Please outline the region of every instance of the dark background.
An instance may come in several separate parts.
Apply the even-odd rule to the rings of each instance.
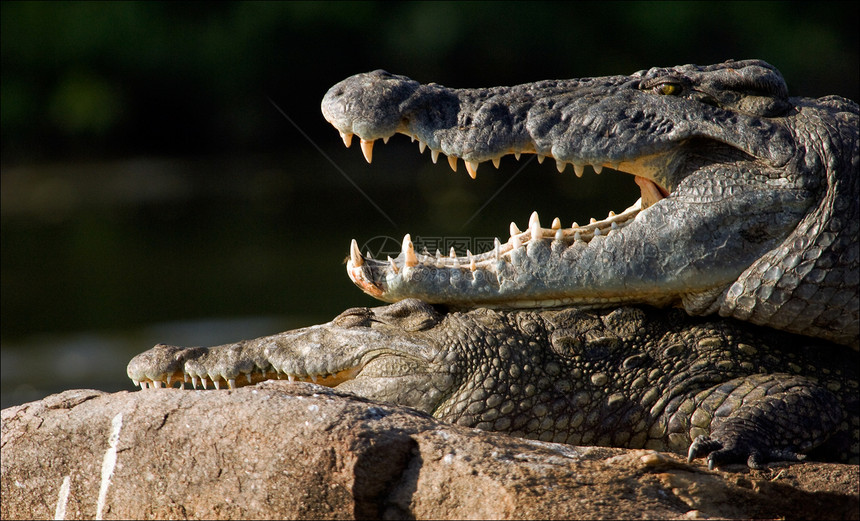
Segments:
[[[583,179],[558,174],[552,165],[503,160],[499,173],[485,163],[475,181],[443,164],[435,165],[402,135],[375,149],[373,166],[367,165],[355,145],[348,151],[320,113],[319,102],[329,87],[350,75],[379,68],[452,87],[507,85],[544,79],[625,74],[652,67],[760,57],[780,68],[793,95],[816,97],[834,93],[858,100],[858,3],[838,2],[476,2],[60,3],[1,2],[2,74],[0,78],[2,101],[2,407],[68,388],[131,389],[123,368],[130,357],[157,342],[184,344],[224,343],[327,320],[346,307],[375,304],[348,281],[343,265],[350,239],[384,250],[408,232],[415,237],[506,237],[511,219],[524,226],[532,210],[538,210],[546,223],[558,214],[566,225],[623,209],[639,196],[630,176],[586,173]]]

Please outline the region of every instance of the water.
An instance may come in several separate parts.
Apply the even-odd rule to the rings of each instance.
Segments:
[[[460,254],[479,240],[499,236],[504,242],[511,219],[524,228],[531,211],[538,210],[546,226],[557,215],[567,225],[624,209],[639,196],[631,176],[608,172],[576,179],[571,171],[559,175],[553,165],[504,159],[499,173],[484,163],[475,182],[467,177],[462,164],[456,174],[442,160],[438,166],[418,154],[416,145],[401,137],[375,150],[373,166],[367,166],[358,150],[342,148],[335,136],[331,141],[339,144],[322,155],[311,149],[282,155],[185,158],[134,158],[108,162],[4,167],[2,178],[2,406],[6,407],[70,388],[132,389],[124,369],[130,357],[160,342],[178,345],[217,345],[326,321],[348,307],[379,305],[354,287],[345,274],[344,263],[351,238],[377,255],[397,252],[404,233],[410,233],[420,249],[420,239],[457,245]]]

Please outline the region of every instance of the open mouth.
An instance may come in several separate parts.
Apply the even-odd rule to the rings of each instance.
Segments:
[[[574,222],[569,226],[564,226],[560,219],[555,218],[548,228],[542,225],[536,211],[532,213],[526,230],[520,230],[512,221],[507,240],[503,242],[497,238],[491,251],[475,253],[467,251],[465,256],[458,256],[453,248],[448,252],[417,252],[409,234],[402,240],[402,251],[396,258],[374,259],[369,251],[363,256],[355,240],[351,241],[348,271],[352,280],[370,294],[379,297],[382,293],[373,282],[367,280],[361,268],[369,263],[381,267],[385,264],[395,275],[402,269],[421,265],[439,268],[461,268],[473,271],[509,257],[512,253],[534,241],[547,239],[569,245],[579,241],[588,243],[595,237],[606,236],[632,223],[640,212],[653,205],[669,195],[669,191],[652,180],[655,172],[666,160],[658,154],[634,160],[590,165],[565,162],[554,158],[559,172],[564,172],[569,164],[577,177],[582,177],[588,165],[599,175],[605,167],[632,175],[641,192],[640,199],[620,213],[610,212],[606,218],[599,220],[591,218],[589,223],[584,225]],[[372,160],[374,140],[360,139],[360,149],[369,164]],[[475,179],[480,163],[475,161],[464,161],[468,175]],[[422,154],[429,146],[416,136],[403,129],[397,132],[410,136],[413,141],[418,141],[419,150]],[[340,131],[341,138],[348,148],[352,144],[354,135]],[[519,160],[522,154],[536,154],[535,149],[507,152]],[[458,157],[448,155],[448,164],[457,172]],[[431,160],[436,164],[441,151],[430,148]],[[497,169],[500,165],[501,155],[489,160]],[[542,163],[548,156],[537,154],[538,163]],[[382,141],[387,143],[388,137]]]

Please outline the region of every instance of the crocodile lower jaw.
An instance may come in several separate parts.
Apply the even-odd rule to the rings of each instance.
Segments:
[[[589,224],[581,226],[575,222],[568,228],[563,228],[559,219],[555,217],[550,228],[542,228],[537,212],[532,212],[527,230],[521,232],[513,221],[510,226],[510,236],[504,244],[497,237],[494,249],[477,255],[468,251],[466,256],[457,256],[453,247],[446,257],[438,250],[434,256],[427,253],[416,253],[410,234],[404,235],[401,254],[394,258],[389,257],[385,262],[395,274],[405,267],[414,267],[420,264],[441,268],[467,268],[473,271],[493,262],[508,258],[514,251],[527,246],[529,242],[545,239],[555,240],[571,243],[578,241],[588,242],[596,236],[605,236],[632,223],[643,208],[643,199],[638,199],[636,203],[619,214],[610,212],[607,218],[599,221],[592,218]],[[369,262],[381,263],[382,261],[374,260],[369,252],[363,257],[354,238],[350,246],[349,268],[360,268]],[[350,269],[350,275],[355,283],[360,283],[353,274],[354,270]]]
[[[412,268],[420,265],[438,268],[466,269],[473,271],[487,267],[501,260],[510,260],[512,254],[521,248],[527,248],[530,243],[545,240],[558,241],[566,245],[578,242],[588,243],[595,237],[608,235],[627,226],[634,221],[641,211],[650,206],[646,201],[658,202],[663,196],[661,189],[649,180],[636,176],[636,181],[642,189],[643,197],[619,214],[611,211],[605,219],[599,220],[592,218],[588,225],[580,225],[575,222],[569,227],[562,227],[560,219],[555,217],[549,229],[542,227],[537,212],[532,213],[526,231],[521,231],[513,221],[510,225],[510,235],[504,244],[496,237],[493,249],[485,252],[474,254],[468,249],[465,256],[458,256],[453,246],[446,256],[437,250],[434,255],[427,252],[417,253],[409,233],[403,237],[401,254],[394,258],[389,256],[385,261],[373,259],[370,251],[362,255],[355,239],[351,241],[347,270],[351,279],[366,292],[377,297],[382,297],[382,292],[372,281],[366,280],[365,272],[362,268],[368,264],[387,269],[396,274],[405,268]],[[535,307],[548,304],[559,305],[575,302],[561,301],[556,300],[549,302],[535,301]]]

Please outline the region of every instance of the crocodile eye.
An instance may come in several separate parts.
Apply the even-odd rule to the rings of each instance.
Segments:
[[[682,89],[680,85],[675,83],[665,83],[655,87],[654,89],[657,94],[664,95],[668,95],[672,96],[681,94]]]
[[[369,327],[372,320],[372,312],[367,308],[351,308],[346,310],[332,320],[335,325],[345,328],[360,327]]]

